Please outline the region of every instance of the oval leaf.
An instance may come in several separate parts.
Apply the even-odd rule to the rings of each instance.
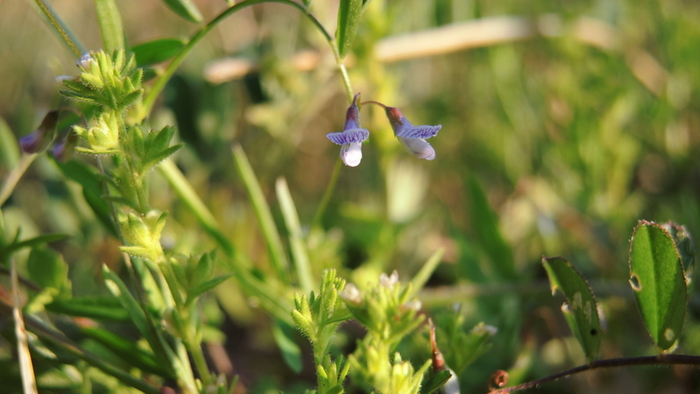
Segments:
[[[173,57],[181,50],[184,45],[183,40],[171,38],[166,38],[147,42],[134,46],[132,50],[136,58],[137,66],[140,67],[148,66],[163,62]]]
[[[595,358],[599,350],[601,330],[596,301],[590,288],[580,273],[565,259],[558,257],[544,258],[543,263],[549,277],[551,289],[554,294],[557,289],[566,297],[567,301],[561,308],[572,331],[581,345],[589,361]]]
[[[363,0],[341,0],[340,3],[338,13],[338,21],[336,35],[338,50],[341,58],[344,58],[348,53],[356,35],[360,19],[363,9]]]
[[[174,12],[179,16],[191,22],[198,23],[202,21],[202,16],[199,10],[194,3],[190,0],[164,0],[165,4]]]
[[[641,221],[635,230],[632,240],[630,255],[630,283],[634,292],[642,317],[653,340],[661,350],[667,350],[673,347],[677,340],[682,329],[687,301],[687,288],[679,254],[673,239],[670,234],[659,225],[652,222]]]

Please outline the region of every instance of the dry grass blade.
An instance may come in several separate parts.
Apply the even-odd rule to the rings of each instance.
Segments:
[[[19,292],[19,282],[14,259],[10,259],[11,269],[11,287],[13,303],[13,319],[15,323],[15,332],[17,340],[17,347],[24,394],[34,394],[38,393],[31,356],[29,351],[28,342],[28,338],[24,323]]]

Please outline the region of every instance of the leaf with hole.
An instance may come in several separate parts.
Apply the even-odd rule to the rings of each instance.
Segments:
[[[558,257],[552,258],[543,258],[543,265],[548,274],[553,295],[558,289],[566,298],[567,302],[561,308],[572,331],[581,345],[589,362],[595,358],[599,351],[601,329],[596,302],[592,292],[582,275],[565,259]]]
[[[630,283],[634,292],[640,311],[646,326],[653,340],[661,350],[666,351],[673,348],[682,330],[687,301],[687,288],[680,256],[673,238],[662,226],[652,222],[641,221],[636,228],[631,241],[630,262]]]

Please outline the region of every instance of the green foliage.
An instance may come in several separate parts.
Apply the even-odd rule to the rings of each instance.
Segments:
[[[163,0],[166,5],[174,12],[179,16],[186,20],[191,22],[198,23],[202,21],[202,17],[201,13],[197,7],[192,0]]]
[[[578,271],[566,260],[562,258],[557,257],[553,258],[543,258],[543,264],[548,274],[553,295],[558,289],[566,298],[567,302],[562,305],[562,310],[572,331],[581,345],[589,361],[595,359],[599,350],[602,331],[598,311],[598,305],[588,284]]]
[[[688,294],[680,256],[672,236],[661,226],[655,223],[643,221],[638,224],[633,235],[630,256],[630,283],[646,326],[655,344],[663,351],[673,351],[683,328]]]
[[[120,13],[114,0],[95,0],[95,2],[97,17],[102,35],[103,48],[108,52],[125,48],[123,27]]]
[[[363,5],[363,0],[341,0],[339,6],[336,36],[338,52],[341,58],[343,58],[347,55],[356,36],[362,14],[364,10]]]
[[[182,49],[185,43],[180,39],[165,38],[165,39],[154,40],[136,45],[132,47],[132,51],[135,55],[136,61],[138,67],[146,67],[166,61],[178,54]]]

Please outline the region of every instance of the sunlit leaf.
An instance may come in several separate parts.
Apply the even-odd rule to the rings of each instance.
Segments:
[[[133,53],[135,54],[138,67],[144,67],[163,62],[175,56],[184,46],[184,42],[180,39],[168,38],[146,42],[136,45],[132,49]]]
[[[116,49],[124,48],[124,35],[121,17],[118,9],[114,0],[95,0],[96,11],[102,37],[103,46],[106,51],[111,52]]]
[[[682,330],[687,302],[687,288],[680,257],[673,239],[669,233],[659,225],[653,222],[641,221],[636,228],[633,236],[630,257],[630,282],[645,324],[653,340],[661,350],[668,350],[674,347]]]
[[[201,13],[193,1],[189,0],[163,0],[168,7],[179,16],[191,22],[199,23],[203,20]]]
[[[551,287],[553,294],[558,290],[565,296],[567,301],[561,308],[572,331],[582,347],[588,360],[592,360],[597,356],[600,344],[601,328],[596,302],[592,292],[586,281],[576,269],[565,259],[559,257],[543,258],[543,264],[549,277]]]
[[[338,20],[336,33],[336,37],[339,53],[341,58],[345,57],[349,51],[356,35],[363,9],[363,0],[341,0],[338,11]]]

